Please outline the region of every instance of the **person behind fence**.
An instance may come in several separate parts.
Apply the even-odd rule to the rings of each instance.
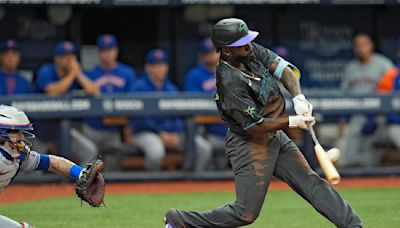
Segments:
[[[400,92],[400,38],[398,38],[396,52],[397,57],[397,61],[395,68],[386,74],[382,78],[378,83],[377,88],[377,92],[385,94],[395,93],[392,95],[395,96]],[[400,142],[398,138],[400,134],[400,116],[397,112],[387,113],[386,120],[386,125],[387,123],[385,135],[389,139],[389,143],[394,145],[397,151],[397,152],[394,156],[390,157],[391,162],[400,162]]]
[[[356,34],[353,40],[353,48],[356,58],[354,59],[345,66],[344,76],[341,87],[343,92],[350,95],[369,95],[375,93],[376,89],[381,78],[388,74],[392,74],[393,68],[392,62],[386,57],[380,54],[374,53],[374,45],[370,36],[364,33]],[[375,166],[379,164],[380,160],[380,153],[374,148],[374,144],[380,135],[379,133],[383,127],[383,121],[374,115],[360,115],[359,114],[348,117],[347,124],[343,120],[339,128],[341,139],[340,147],[343,154],[337,163],[343,167],[362,166]]]
[[[183,127],[183,121],[181,118],[172,116],[164,116],[160,117],[150,117],[134,118],[133,123],[135,142],[145,154],[146,166],[147,170],[158,170],[162,168],[162,162],[166,154],[166,150],[174,150],[183,151],[184,139],[184,135],[182,131]],[[169,59],[167,53],[161,49],[153,49],[147,53],[145,61],[145,75],[133,84],[132,92],[150,92],[160,94],[178,94],[178,88],[168,79]],[[211,145],[201,136],[195,135],[195,148],[196,156],[195,171],[201,171],[206,169],[210,159],[212,151]]]
[[[99,61],[100,63],[90,71],[86,73],[89,77],[99,89],[99,94],[106,94],[125,93],[130,91],[133,83],[136,79],[136,75],[134,69],[131,67],[118,61],[118,52],[119,52],[117,40],[115,36],[111,34],[102,34],[97,39],[97,45]],[[120,127],[113,125],[103,123],[107,119],[101,118],[91,118],[85,120],[85,124],[83,126],[83,132],[88,137],[96,144],[100,152],[108,149],[112,146],[116,146],[121,145],[122,141],[120,134]]]
[[[210,38],[205,38],[200,42],[199,49],[199,60],[200,62],[187,73],[185,81],[185,91],[190,92],[199,92],[210,93],[214,94],[216,90],[215,74],[219,56],[219,54],[215,49]],[[224,124],[211,124],[206,126],[207,133],[206,138],[212,146],[213,150],[213,154],[215,158],[215,165],[217,169],[224,169],[227,164],[227,160],[224,155],[225,137],[227,130],[227,126]]]
[[[18,72],[18,67],[21,58],[20,53],[20,45],[14,40],[10,39],[3,42],[0,47],[1,62],[0,73],[0,95],[4,95],[27,94],[32,93],[34,90],[32,84],[26,79]]]
[[[82,71],[76,55],[77,50],[74,44],[69,41],[62,41],[56,44],[54,51],[54,63],[44,64],[39,68],[36,79],[36,86],[39,92],[44,93],[50,96],[70,96],[74,91],[83,89],[84,92],[88,95],[96,95],[99,93],[99,89]],[[71,139],[71,155],[74,159],[78,160],[80,164],[84,164],[96,157],[98,153],[95,145],[79,131],[72,127],[70,131]],[[47,151],[51,148],[56,147],[59,129],[58,127],[60,122],[52,120],[47,120],[43,121],[36,121],[35,124],[39,126],[37,133],[38,137],[35,144],[35,149],[41,151]]]

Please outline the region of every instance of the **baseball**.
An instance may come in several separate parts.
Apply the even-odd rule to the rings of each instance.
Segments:
[[[340,157],[341,152],[340,151],[338,148],[332,148],[326,152],[329,158],[332,162],[336,162]]]

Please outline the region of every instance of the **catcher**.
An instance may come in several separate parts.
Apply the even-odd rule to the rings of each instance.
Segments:
[[[61,175],[70,176],[77,180],[76,187],[76,192],[79,197],[94,207],[99,207],[103,202],[105,190],[105,184],[103,176],[99,173],[102,169],[104,165],[102,161],[98,159],[90,162],[83,168],[64,158],[52,155],[41,154],[30,150],[34,140],[35,136],[32,132],[33,127],[25,113],[13,107],[4,105],[0,105],[0,194],[20,171],[46,170]],[[33,227],[25,222],[17,222],[7,217],[0,215],[0,227],[15,228],[26,228]]]

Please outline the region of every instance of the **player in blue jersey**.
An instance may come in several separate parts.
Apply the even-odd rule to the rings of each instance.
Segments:
[[[100,89],[100,93],[106,93],[127,92],[129,91],[136,76],[134,69],[131,67],[118,61],[118,46],[117,41],[115,36],[110,34],[104,34],[99,36],[97,40],[98,55],[100,62],[96,67],[89,72],[87,72],[88,75]]]
[[[185,87],[185,91],[206,92],[210,92],[215,93],[216,89],[215,76],[216,67],[218,62],[219,54],[215,49],[210,38],[206,38],[201,41],[199,47],[199,57],[200,63],[190,70],[186,76]]]
[[[36,80],[37,89],[41,92],[45,93],[50,96],[68,96],[78,90],[82,90],[88,95],[97,95],[99,92],[99,88],[82,71],[76,55],[77,50],[74,44],[69,41],[61,41],[56,46],[54,50],[54,63],[45,64],[39,68]],[[97,149],[93,142],[92,142],[76,129],[72,128],[71,131],[71,149],[72,157],[79,161],[82,165],[97,156]],[[43,120],[34,123],[39,126],[37,134],[39,139],[35,144],[35,149],[41,151],[46,151],[50,148],[55,147],[58,140],[59,124],[57,120]]]
[[[216,90],[215,72],[219,57],[219,53],[215,49],[213,44],[210,38],[205,38],[200,42],[199,49],[199,58],[200,62],[187,73],[185,81],[185,91],[190,92],[197,92],[210,93],[215,94]],[[227,164],[227,160],[225,157],[224,149],[225,143],[225,136],[227,132],[227,128],[225,124],[212,124],[206,126],[207,130],[207,139],[212,146],[215,158],[215,165],[217,169],[221,169],[225,168]]]
[[[68,95],[75,90],[83,89],[86,95],[96,95],[99,93],[99,89],[82,71],[76,55],[77,50],[74,44],[69,41],[61,41],[56,46],[54,50],[54,63],[45,64],[40,67],[37,75],[36,84],[39,91],[45,93],[50,96],[55,96]]]
[[[118,62],[118,46],[116,36],[109,34],[103,34],[98,37],[97,41],[98,55],[100,64],[89,72],[86,73],[99,89],[100,93],[101,94],[122,93],[129,92],[133,82],[136,78],[134,69],[128,65]],[[85,124],[83,127],[83,131],[97,146],[99,150],[106,148],[107,145],[121,143],[119,131],[119,127],[115,126],[108,126],[103,123],[103,119],[99,118],[85,119]]]
[[[1,56],[0,81],[0,95],[6,95],[25,94],[33,92],[33,86],[19,73],[17,69],[20,62],[20,45],[14,40],[10,39],[2,43],[0,48]]]
[[[135,142],[145,154],[146,166],[147,170],[160,170],[162,162],[167,150],[175,150],[182,151],[184,143],[183,124],[183,120],[178,117],[170,116],[154,117],[145,117],[134,119]],[[169,59],[167,53],[160,49],[152,49],[146,56],[146,61],[145,68],[146,74],[134,84],[132,90],[135,92],[148,92],[168,94],[178,94],[178,88],[168,79]],[[195,138],[195,144],[196,156],[195,171],[201,171],[207,168],[212,151],[211,145],[202,137],[197,135]]]

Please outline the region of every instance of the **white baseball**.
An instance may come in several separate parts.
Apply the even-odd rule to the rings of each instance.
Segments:
[[[329,150],[326,153],[328,157],[332,162],[336,162],[340,157],[341,152],[340,151],[338,148],[333,148]]]

